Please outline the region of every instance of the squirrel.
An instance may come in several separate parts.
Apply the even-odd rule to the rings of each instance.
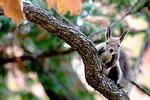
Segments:
[[[109,25],[108,25],[106,29],[106,41],[97,45],[96,44],[96,48],[98,52],[99,57],[100,57],[102,68],[102,73],[103,71],[105,75],[112,80],[117,84],[119,84],[123,78],[127,80],[128,80],[129,67],[128,60],[125,53],[121,48],[120,50],[120,46],[125,37],[129,30],[127,29],[124,31],[120,37],[112,37],[111,33],[111,29]]]

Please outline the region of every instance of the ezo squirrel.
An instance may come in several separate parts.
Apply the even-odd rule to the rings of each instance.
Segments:
[[[108,25],[106,29],[106,41],[97,45],[96,48],[98,52],[98,54],[100,58],[102,66],[102,73],[103,71],[105,75],[112,80],[117,84],[119,84],[123,78],[127,80],[128,80],[129,66],[128,61],[126,55],[122,49],[120,49],[120,46],[125,37],[128,32],[128,30],[125,30],[120,37],[112,37],[111,33],[111,29],[109,25]]]

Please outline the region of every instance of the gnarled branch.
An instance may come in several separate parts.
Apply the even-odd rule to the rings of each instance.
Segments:
[[[86,80],[88,83],[90,85],[96,90],[110,100],[129,100],[129,98],[125,92],[121,89],[118,88],[114,82],[106,77],[102,74],[99,73],[101,69],[100,61],[99,60],[97,51],[92,41],[89,40],[85,35],[81,33],[77,30],[71,26],[66,24],[61,21],[57,19],[52,15],[46,11],[29,3],[26,3],[24,2],[23,8],[25,15],[27,19],[28,20],[36,24],[38,24],[42,26],[43,28],[52,33],[56,36],[62,39],[67,43],[79,53],[84,63],[85,67],[85,76]]]

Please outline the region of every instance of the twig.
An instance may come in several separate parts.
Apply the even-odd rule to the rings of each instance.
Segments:
[[[43,57],[49,57],[61,55],[70,53],[74,51],[71,47],[70,49],[69,49],[65,51],[57,51],[59,52],[55,51],[47,51],[42,53],[38,55],[28,54],[30,55],[24,55],[20,57],[19,58],[24,61],[25,60],[30,60],[37,59]],[[15,59],[13,58],[4,58],[0,57],[1,64],[4,64],[10,62],[15,62]]]
[[[147,28],[146,32],[143,43],[141,48],[140,53],[137,59],[134,67],[133,70],[134,71],[131,79],[133,80],[131,81],[135,81],[136,79],[137,74],[139,73],[139,69],[142,58],[144,54],[144,52],[147,46],[149,38],[150,32],[150,25],[149,23],[148,30]],[[132,87],[131,83],[130,85],[129,83],[128,86],[127,91],[130,92],[130,90]]]
[[[59,16],[66,22],[71,25],[71,26],[77,30],[82,34],[83,34],[71,21],[67,18],[59,13],[55,8],[52,8],[53,11]]]
[[[52,8],[53,11],[65,21],[73,27],[75,27],[76,28],[69,19],[68,19],[64,16],[59,13],[55,8]]]
[[[149,96],[150,96],[150,92],[149,92],[146,90],[140,85],[139,85],[133,81],[130,80],[130,84],[131,83],[134,85],[140,90]]]
[[[144,32],[145,34],[146,30],[147,29],[142,29],[144,30],[130,30],[130,34],[131,33],[130,35],[134,35],[138,33],[140,33]],[[97,38],[93,40],[95,41],[93,42],[98,41],[101,39]]]
[[[133,30],[132,32],[132,30],[129,32],[136,33],[146,32],[146,29],[142,29],[144,30]]]
[[[112,23],[110,26],[113,27],[121,21],[128,15],[131,14],[132,10],[137,6],[137,4],[141,1],[139,0],[131,7],[130,7],[128,11],[118,20]],[[101,32],[105,31],[105,29],[101,29],[96,32],[91,33],[88,37],[90,38],[96,34]]]
[[[126,92],[124,92],[124,90],[117,87],[114,82],[109,79],[102,74],[99,73],[100,69],[101,71],[101,66],[100,62],[98,58],[97,50],[96,50],[94,45],[92,41],[87,38],[84,34],[82,34],[77,30],[69,25],[66,24],[59,20],[48,12],[38,7],[28,3],[24,2],[23,3],[23,10],[27,20],[28,20],[36,24],[38,24],[42,26],[43,28],[52,33],[56,36],[62,39],[78,52],[82,59],[84,64],[85,70],[85,76],[87,83],[93,87],[96,90],[108,99],[111,100],[129,100],[129,98]]]

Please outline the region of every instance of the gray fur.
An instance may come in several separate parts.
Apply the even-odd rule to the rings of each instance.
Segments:
[[[119,61],[121,69],[123,73],[123,78],[127,80],[129,79],[129,65],[127,56],[123,50],[121,48],[120,52],[120,56]]]
[[[128,30],[125,30],[121,36],[117,38],[112,37],[111,34],[111,29],[109,25],[108,24],[106,31],[106,40],[105,42],[100,44],[96,46],[96,48],[100,57],[100,59],[102,63],[102,69],[103,67],[102,71],[104,71],[105,75],[109,77],[110,78],[116,82],[114,83],[120,83],[120,82],[122,79],[123,78],[127,80],[128,79],[129,69],[129,65],[127,61],[128,61],[126,55],[123,50],[120,50],[120,46],[122,41],[123,41],[125,37],[128,32]]]

